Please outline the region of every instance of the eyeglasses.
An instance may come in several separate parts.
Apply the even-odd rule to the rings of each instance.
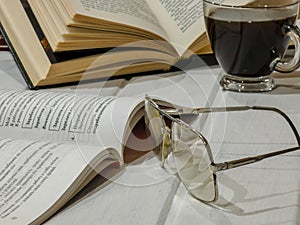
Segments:
[[[234,168],[257,162],[267,158],[295,151],[300,149],[300,138],[296,128],[288,116],[283,112],[277,108],[261,106],[246,106],[230,107],[208,108],[197,108],[193,109],[185,108],[176,109],[172,108],[166,109],[161,109],[150,97],[145,96],[145,122],[155,145],[160,147],[159,151],[162,161],[162,165],[166,170],[172,174],[177,174],[188,191],[196,198],[206,203],[214,202],[218,199],[217,172]],[[214,163],[212,152],[209,144],[205,137],[198,131],[182,120],[174,117],[184,115],[198,115],[202,113],[227,112],[240,111],[246,111],[248,110],[258,110],[271,111],[280,115],[285,119],[291,128],[297,140],[298,146],[268,153],[256,156],[239,159],[227,162],[219,163]],[[172,123],[167,127],[166,119]]]

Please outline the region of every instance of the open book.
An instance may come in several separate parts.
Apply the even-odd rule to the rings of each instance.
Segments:
[[[18,224],[39,224],[46,220],[57,211],[98,174],[110,179],[120,173],[124,167],[123,154],[124,144],[133,126],[142,116],[143,99],[126,97],[102,97],[84,94],[78,95],[71,93],[0,90],[0,130],[1,134],[0,143],[0,224],[7,225]]]
[[[186,59],[195,54],[203,54],[211,52],[208,39],[206,38],[204,21],[202,15],[202,0],[187,1],[133,0],[94,1],[88,0],[19,0],[15,1],[7,0],[0,0],[0,18],[2,31],[16,58],[23,74],[31,88],[36,87],[74,82],[84,79],[93,79],[117,75],[132,74],[150,71],[164,71],[168,70],[181,59]]]

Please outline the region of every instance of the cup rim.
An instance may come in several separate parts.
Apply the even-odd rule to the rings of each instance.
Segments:
[[[251,6],[243,5],[241,6],[229,5],[215,2],[214,0],[203,0],[204,3],[206,3],[217,6],[227,8],[231,8],[248,9],[272,9],[288,7],[296,5],[300,4],[299,3],[299,1],[295,0],[294,1],[293,3],[284,4],[275,6],[269,6],[265,5],[259,6]]]

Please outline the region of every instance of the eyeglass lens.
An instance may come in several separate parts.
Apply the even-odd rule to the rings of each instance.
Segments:
[[[211,159],[204,143],[201,138],[188,127],[183,124],[173,122],[171,126],[171,133],[168,137],[171,135],[171,141],[165,140],[166,134],[165,124],[158,109],[153,106],[147,99],[145,102],[145,117],[146,123],[151,134],[151,138],[155,139],[155,143],[161,146],[163,153],[168,152],[170,154],[163,156],[165,169],[171,173],[177,172],[179,177],[189,192],[195,197],[200,200],[208,202],[214,201],[216,198],[216,187],[214,175],[211,165]],[[165,151],[165,148],[171,148],[171,151]],[[165,142],[170,142],[168,147]]]
[[[184,124],[173,123],[171,135],[172,135],[172,154],[175,166],[176,166],[179,177],[190,193],[200,200],[208,202],[214,201],[216,197],[216,189],[214,177],[214,173],[211,166],[211,161],[207,150],[205,145],[198,135],[193,132],[189,127],[182,125]]]

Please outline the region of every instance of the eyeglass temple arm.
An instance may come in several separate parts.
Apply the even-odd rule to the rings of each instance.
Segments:
[[[239,111],[243,111],[250,110],[253,108],[249,106],[234,106],[232,107],[221,107],[203,108],[178,108],[172,109],[174,108],[162,109],[169,114],[174,116],[177,115],[177,116],[184,115],[198,115],[201,113],[207,113],[220,112]]]
[[[226,170],[246,165],[254,163],[268,158],[298,150],[300,150],[300,137],[298,132],[295,126],[290,118],[284,112],[277,108],[264,106],[237,106],[235,107],[225,107],[203,108],[198,108],[192,109],[188,108],[176,109],[172,109],[168,110],[170,114],[177,115],[197,115],[201,113],[227,112],[239,111],[254,110],[258,110],[271,111],[276,113],[283,117],[287,122],[291,128],[294,134],[298,144],[298,146],[277,151],[256,156],[244,158],[223,163],[214,164],[215,170],[217,171]]]
[[[239,107],[234,107],[214,108],[210,109],[212,110],[207,109],[201,110],[200,108],[198,112],[204,111],[205,112],[222,112],[222,110],[227,111],[235,111],[254,110],[258,110],[271,111],[276,113],[283,117],[287,122],[290,126],[294,134],[298,144],[298,146],[281,150],[264,154],[256,156],[239,159],[223,163],[216,164],[214,165],[217,171],[226,170],[246,165],[258,162],[264,159],[265,159],[295,151],[300,150],[300,138],[297,130],[291,119],[284,112],[277,108],[272,107],[260,106],[243,106]]]
[[[226,170],[242,166],[254,163],[262,160],[265,159],[279,155],[291,152],[298,150],[300,150],[300,146],[295,146],[297,147],[294,147],[286,149],[273,152],[256,156],[244,158],[227,162],[221,163],[213,164],[214,167],[216,172],[219,171]]]
[[[289,117],[284,112],[279,109],[274,107],[260,106],[233,106],[231,107],[222,107],[202,108],[189,108],[169,109],[164,109],[164,112],[165,111],[171,115],[179,115],[177,116],[184,115],[197,115],[202,113],[206,113],[227,112],[242,111],[253,110],[258,110],[271,111],[276,113],[283,117],[287,122],[291,128],[294,134],[298,144],[300,147],[300,137],[298,132],[295,126]]]

